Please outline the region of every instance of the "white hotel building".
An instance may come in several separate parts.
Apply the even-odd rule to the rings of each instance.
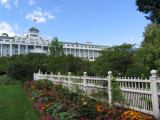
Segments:
[[[51,42],[49,39],[40,37],[39,34],[39,30],[33,27],[29,29],[27,35],[16,35],[13,37],[9,37],[7,33],[5,33],[1,34],[0,39],[0,56],[11,56],[14,54],[26,54],[30,52],[33,53],[42,53],[49,54],[49,46]],[[100,54],[98,51],[108,48],[108,46],[106,46],[92,45],[91,43],[87,42],[85,44],[75,43],[64,42],[60,42],[63,46],[64,52],[66,55],[69,54],[73,54],[74,56],[81,57],[81,58],[91,60],[91,61],[96,59]]]

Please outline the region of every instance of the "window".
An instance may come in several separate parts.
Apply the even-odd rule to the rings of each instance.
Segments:
[[[5,40],[5,42],[9,42],[9,40]]]
[[[3,41],[1,38],[0,41]]]
[[[32,34],[29,36],[34,37],[38,37],[38,35]]]

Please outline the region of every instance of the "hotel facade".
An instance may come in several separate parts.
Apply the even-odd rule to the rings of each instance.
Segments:
[[[39,34],[39,30],[33,27],[29,29],[27,34],[25,35],[16,35],[13,37],[9,37],[7,33],[4,33],[0,35],[0,56],[11,56],[15,54],[19,54],[36,53],[41,53],[48,54],[50,53],[49,46],[51,42],[49,39],[40,37]],[[84,44],[76,43],[64,42],[60,42],[63,46],[64,53],[67,55],[69,54],[73,54],[74,56],[78,57],[92,61],[94,61],[100,54],[98,51],[108,48],[108,46],[93,45],[89,42],[87,42]]]

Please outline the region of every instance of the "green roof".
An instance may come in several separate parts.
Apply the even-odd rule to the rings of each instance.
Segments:
[[[1,38],[10,39],[14,39],[14,37],[8,37],[10,36],[6,33],[2,33],[0,37]]]
[[[3,33],[0,35],[8,37],[8,34],[7,33]]]
[[[0,36],[0,38],[5,39],[14,39],[14,37],[8,37]]]
[[[34,31],[39,32],[39,30],[33,27],[28,30],[30,31]]]

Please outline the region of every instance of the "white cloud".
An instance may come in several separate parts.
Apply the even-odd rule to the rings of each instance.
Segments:
[[[31,5],[35,4],[35,1],[33,0],[29,0],[29,5]]]
[[[16,8],[18,5],[19,0],[15,0],[15,3],[14,1]]]
[[[10,9],[11,7],[11,6],[8,2],[8,0],[0,0],[0,1],[5,8]]]
[[[47,18],[50,19],[55,19],[55,16],[51,15],[51,13],[47,12],[45,12],[44,15],[45,16],[49,17]]]
[[[54,11],[54,12],[59,13],[63,12],[62,11],[61,7],[56,7]]]
[[[18,24],[15,24],[14,26],[14,30],[15,28],[17,31],[18,27]]]
[[[51,39],[51,36],[46,36],[46,38]]]
[[[5,8],[10,9],[11,7],[12,6],[8,3],[7,2],[4,6]]]
[[[54,17],[50,12],[43,12],[42,13],[41,8],[37,8],[37,10],[35,10],[31,13],[29,13],[26,15],[26,19],[33,21],[35,19],[37,23],[42,23],[47,21],[47,19],[55,19],[55,15]]]
[[[1,22],[0,25],[0,34],[5,33],[6,33],[10,36],[14,36],[15,34],[12,29],[12,28],[9,24],[5,22]]]
[[[0,0],[2,4],[7,3],[7,0]]]

